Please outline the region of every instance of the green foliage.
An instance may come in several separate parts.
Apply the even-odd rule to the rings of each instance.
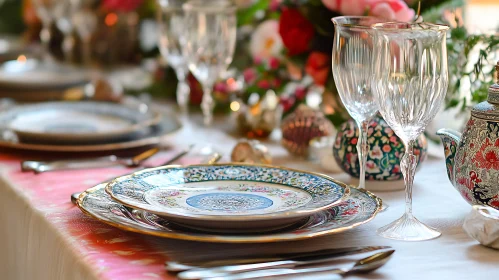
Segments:
[[[24,24],[22,18],[22,0],[5,0],[0,2],[0,33],[16,34],[19,34],[24,31]]]
[[[463,110],[472,105],[486,100],[489,86],[493,83],[493,75],[496,56],[490,55],[499,52],[499,35],[469,35],[464,27],[456,27],[450,33],[450,37],[447,42],[449,73],[450,79],[446,108],[461,107]],[[471,92],[471,104],[468,104],[468,100],[466,96],[462,98],[461,93],[462,85],[465,80],[469,81]],[[472,65],[471,70],[468,65]]]

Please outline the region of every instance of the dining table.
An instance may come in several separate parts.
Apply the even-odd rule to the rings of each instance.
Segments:
[[[82,191],[108,179],[131,172],[128,167],[112,167],[95,169],[58,171],[37,174],[21,171],[20,160],[30,156],[2,150],[0,159],[0,279],[158,279],[175,279],[175,275],[165,271],[165,261],[198,262],[229,259],[246,255],[300,252],[331,248],[358,246],[391,246],[397,251],[386,265],[372,273],[348,275],[349,279],[492,279],[499,275],[499,251],[482,246],[463,231],[462,223],[472,208],[453,187],[447,177],[443,149],[439,153],[431,153],[416,174],[413,198],[413,211],[420,220],[442,232],[440,238],[422,242],[405,242],[385,239],[377,235],[376,230],[402,215],[405,205],[405,194],[403,190],[395,191],[375,192],[389,207],[378,214],[371,222],[345,232],[295,241],[254,244],[233,244],[187,241],[155,237],[129,232],[104,224],[85,215],[70,201],[71,193]],[[205,127],[200,114],[193,113],[187,118],[183,118],[183,128],[162,140],[166,148],[144,164],[152,166],[163,162],[191,144],[202,147],[207,145],[223,154],[222,162],[230,161],[231,150],[241,137],[234,133],[225,116],[216,118],[213,126]],[[343,172],[330,173],[317,162],[291,155],[280,144],[279,133],[273,133],[269,139],[261,142],[268,147],[273,160],[272,164],[327,174],[340,181],[355,185],[356,181]],[[199,161],[198,157],[188,155],[179,160],[177,164],[193,164]],[[328,278],[327,273],[310,275],[309,279]],[[385,184],[404,184],[399,181]],[[371,181],[366,182],[368,190]]]

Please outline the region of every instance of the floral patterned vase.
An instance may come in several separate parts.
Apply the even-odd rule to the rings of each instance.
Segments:
[[[370,148],[367,158],[366,169],[366,180],[376,180],[387,181],[404,179],[400,167],[400,160],[405,151],[405,147],[399,138],[380,115],[376,115],[370,122],[368,130],[368,141]],[[354,120],[349,120],[343,124],[336,137],[333,149],[333,155],[339,166],[346,172],[352,176],[358,178],[360,173],[356,147],[359,135],[358,128]],[[414,148],[414,153],[417,158],[418,164],[422,163],[426,156],[427,150],[427,141],[423,134],[418,139]]]

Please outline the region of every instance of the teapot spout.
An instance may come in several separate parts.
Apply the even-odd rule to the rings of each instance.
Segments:
[[[461,133],[453,130],[447,129],[441,129],[437,131],[437,134],[441,139],[443,143],[446,161],[447,174],[449,179],[454,186],[455,184],[455,175],[454,171],[455,163],[455,156],[457,151],[458,145],[461,139]]]

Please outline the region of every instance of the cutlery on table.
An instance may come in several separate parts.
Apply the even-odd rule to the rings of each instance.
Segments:
[[[121,165],[128,167],[137,167],[144,161],[159,152],[159,148],[153,148],[129,158],[121,158],[114,155],[104,157],[85,159],[64,160],[46,161],[25,161],[21,162],[21,171],[34,171],[36,174],[51,171],[64,170],[87,169],[108,167]]]
[[[194,146],[192,143],[189,147],[182,151],[177,154],[173,157],[167,161],[161,164],[160,166],[167,165],[171,164],[180,159],[186,155],[191,151]],[[222,157],[219,153],[215,153],[208,161],[209,164],[213,164],[219,161]],[[71,202],[76,205],[76,202],[81,193],[82,192],[76,192],[71,195]],[[131,173],[147,168],[148,167],[141,167],[141,168],[135,170]],[[101,182],[104,183],[110,181],[112,178]]]
[[[183,265],[173,262],[166,262],[166,269],[173,272],[176,269],[189,269],[178,274],[179,279],[189,280],[206,278],[222,276],[230,274],[254,271],[263,269],[294,268],[300,266],[324,263],[329,262],[340,257],[374,251],[392,249],[388,246],[368,246],[364,247],[348,247],[344,248],[328,249],[310,252],[286,254],[277,257],[265,257],[252,259],[253,263],[249,263],[236,265],[226,265],[203,268],[197,267],[188,268],[188,266]],[[208,263],[204,265],[214,265],[214,263]]]
[[[389,251],[380,252],[359,260],[352,265],[342,268],[338,268],[337,265],[332,266],[332,265],[310,268],[296,269],[270,269],[234,274],[225,275],[225,276],[209,278],[211,280],[238,280],[249,279],[272,278],[278,276],[300,276],[317,273],[327,273],[330,279],[336,279],[332,276],[338,276],[337,279],[341,279],[341,276],[351,273],[367,273],[376,270],[388,262],[395,250],[387,250]]]

